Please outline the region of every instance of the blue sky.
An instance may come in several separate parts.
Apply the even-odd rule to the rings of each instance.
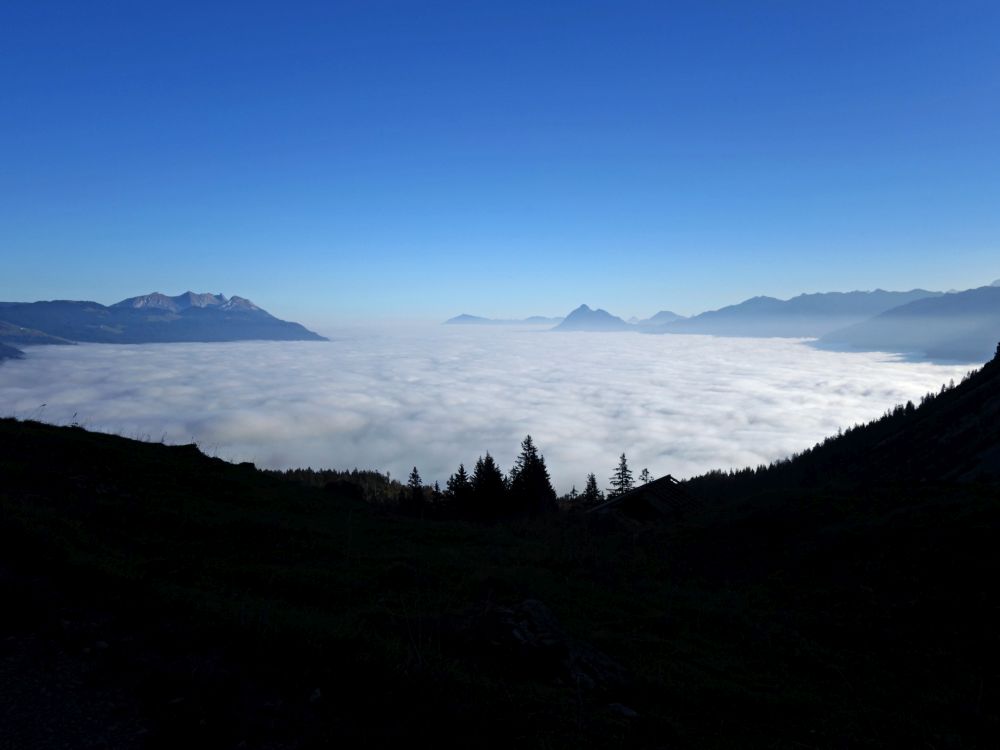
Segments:
[[[6,2],[0,12],[0,299],[87,298],[108,303],[143,291],[239,293],[285,317],[321,324],[370,316],[440,318],[461,312],[503,316],[564,313],[583,301],[629,316],[667,308],[690,314],[757,295],[874,288],[967,288],[1000,278],[1000,5],[994,2],[528,2],[367,2],[352,3]]]

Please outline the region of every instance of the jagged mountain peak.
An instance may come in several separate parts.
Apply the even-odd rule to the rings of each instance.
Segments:
[[[111,306],[118,308],[124,307],[138,309],[159,309],[177,312],[192,307],[200,308],[225,305],[230,301],[222,294],[196,293],[189,290],[177,296],[170,296],[157,292],[125,299]]]
[[[229,301],[223,294],[199,293],[195,293],[190,290],[173,299],[184,307],[206,307],[220,305],[224,305]]]

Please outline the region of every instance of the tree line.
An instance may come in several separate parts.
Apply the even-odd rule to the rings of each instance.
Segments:
[[[312,486],[324,488],[374,504],[393,506],[409,514],[486,521],[508,517],[537,515],[561,508],[588,509],[615,498],[653,479],[648,469],[643,469],[636,480],[623,452],[609,479],[609,486],[602,490],[594,473],[587,474],[582,493],[575,487],[560,497],[553,488],[545,459],[528,434],[521,443],[520,450],[510,471],[506,475],[489,451],[476,460],[470,473],[463,462],[447,480],[444,489],[436,482],[432,485],[425,484],[417,467],[413,467],[405,484],[381,472],[355,469],[351,471],[296,469],[274,473]]]
[[[577,492],[575,485],[569,493],[560,497],[553,488],[544,457],[539,451],[531,436],[527,435],[522,442],[520,451],[509,473],[505,475],[489,451],[478,458],[470,473],[463,464],[449,477],[443,490],[436,483],[431,487],[424,485],[417,467],[413,467],[407,485],[407,492],[400,504],[407,512],[422,513],[435,510],[446,516],[479,520],[489,520],[513,516],[533,515],[554,511],[560,507],[579,508],[593,507],[634,489],[637,482],[623,452],[604,492],[599,488],[595,473],[588,474],[583,492]],[[653,479],[647,468],[639,474],[638,483],[643,484]]]

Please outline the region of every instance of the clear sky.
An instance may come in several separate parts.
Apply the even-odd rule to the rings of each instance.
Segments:
[[[144,292],[212,291],[247,296],[277,314],[318,324],[367,316],[443,318],[461,312],[491,315],[562,314],[583,301],[626,316],[667,308],[689,314],[759,294],[787,297],[803,291],[885,288],[968,288],[1000,276],[1000,3],[991,2],[543,2],[133,2],[7,2],[0,5],[0,299],[87,298],[107,303]]]

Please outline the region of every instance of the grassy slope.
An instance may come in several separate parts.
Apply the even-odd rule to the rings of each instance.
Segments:
[[[992,747],[1000,704],[996,543],[1000,519],[995,485],[899,484],[848,493],[776,491],[722,507],[709,502],[701,515],[660,529],[599,528],[567,514],[492,527],[404,518],[203,456],[193,448],[170,447],[35,423],[0,420],[0,593],[9,613],[1,631],[0,722],[11,746],[72,746],[169,747],[200,740],[219,747],[319,747],[331,742],[393,744],[427,738],[462,746],[587,747]],[[635,674],[631,688],[590,692],[488,657],[488,650],[459,648],[450,633],[454,615],[490,601],[513,605],[530,596],[548,604],[568,632],[606,652]],[[617,701],[639,713],[630,719],[606,708]]]

